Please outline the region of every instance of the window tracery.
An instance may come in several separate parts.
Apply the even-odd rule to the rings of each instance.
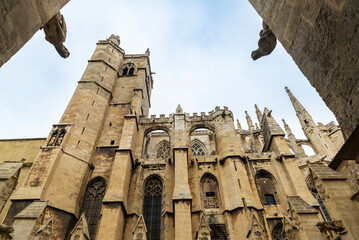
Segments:
[[[98,221],[100,217],[100,215],[102,204],[102,200],[103,200],[106,188],[107,185],[105,180],[101,177],[96,177],[88,183],[84,197],[83,206],[83,211],[85,214],[88,223],[88,227],[90,236],[91,239],[95,239],[94,238],[96,231]]]
[[[151,240],[160,240],[161,224],[161,215],[162,193],[163,188],[162,186],[162,182],[160,178],[156,176],[151,176],[146,180],[144,192],[144,197],[143,214],[147,229],[148,239]]]
[[[285,230],[284,232],[283,228],[283,224],[281,223],[277,223],[274,227],[272,231],[272,239],[275,240],[286,240]]]
[[[159,145],[156,152],[156,157],[159,158],[168,158],[169,156],[169,152],[170,146],[168,142],[166,141],[162,141]]]
[[[203,198],[204,208],[219,208],[218,185],[218,183],[215,177],[211,175],[207,174],[208,175],[203,176],[201,181],[202,185],[202,194]]]
[[[192,141],[191,147],[192,151],[192,155],[198,155],[196,156],[206,155],[206,150],[204,144],[200,142],[200,141],[196,139],[197,140]]]
[[[227,239],[227,235],[226,228],[225,224],[210,224],[211,232],[211,240],[225,240]]]
[[[280,203],[279,199],[275,185],[274,177],[268,172],[263,170],[260,170],[256,175],[255,180],[256,178],[256,183],[259,195],[261,199],[262,204],[267,205],[275,205]]]

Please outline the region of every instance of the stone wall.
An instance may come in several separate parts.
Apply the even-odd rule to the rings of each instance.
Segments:
[[[50,0],[46,1],[42,0],[5,0],[1,2],[0,9],[2,13],[0,19],[0,67],[6,62],[41,28],[65,5],[70,1],[68,0]]]
[[[0,140],[0,163],[2,163],[6,161],[16,161],[33,162],[35,159],[40,150],[40,146],[42,146],[47,138],[34,138],[32,139],[6,139]]]
[[[359,124],[359,78],[357,72],[359,68],[359,43],[358,39],[359,21],[359,2],[356,0],[341,0],[337,1],[327,0],[248,0],[267,24],[290,55],[303,73],[322,98],[328,107],[333,111],[339,122],[347,138]]]

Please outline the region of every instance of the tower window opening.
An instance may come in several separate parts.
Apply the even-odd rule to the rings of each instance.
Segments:
[[[132,66],[129,71],[129,76],[132,76],[134,73],[134,68]]]
[[[85,130],[85,127],[83,127],[81,134],[83,134]]]
[[[122,75],[127,75],[128,71],[128,68],[127,67],[123,69],[123,71]]]
[[[95,103],[95,100],[93,100],[92,105],[93,107]]]
[[[111,140],[110,145],[114,145],[115,141],[116,140]]]
[[[86,118],[87,121],[88,119],[90,114],[88,114]]]

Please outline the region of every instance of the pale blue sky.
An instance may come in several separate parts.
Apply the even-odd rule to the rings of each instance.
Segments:
[[[273,110],[273,116],[282,127],[281,119],[285,118],[298,138],[303,137],[302,131],[284,88],[287,85],[312,115],[315,121],[327,123],[335,119],[315,90],[301,73],[291,58],[279,44],[271,55],[253,62],[250,57],[251,51],[257,48],[258,35],[261,28],[261,19],[247,1],[229,0],[216,1],[210,0],[175,1],[169,0],[129,0],[103,1],[89,0],[85,1],[73,0],[62,9],[68,28],[68,37],[65,44],[72,55],[67,59],[62,59],[55,50],[44,38],[44,33],[40,31],[8,62],[0,70],[0,138],[47,137],[52,125],[59,121],[92,54],[98,40],[106,39],[113,33],[120,35],[122,48],[128,53],[143,53],[150,47],[152,71],[157,73],[154,77],[151,114],[168,114],[173,112],[179,102],[185,112],[209,112],[216,106],[228,106],[240,121],[243,127],[247,128],[244,111],[248,109],[253,121],[257,121],[253,105],[257,104],[261,110],[265,107]]]

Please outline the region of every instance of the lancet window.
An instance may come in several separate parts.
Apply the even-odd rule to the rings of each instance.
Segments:
[[[106,187],[107,185],[105,180],[101,177],[97,177],[93,179],[88,183],[84,197],[83,206],[83,211],[85,214],[88,223],[88,227],[91,240],[92,239],[94,239],[96,231],[98,221],[100,217],[100,214],[102,205],[102,201],[105,193]]]
[[[267,205],[275,205],[280,203],[277,191],[275,186],[275,182],[274,178],[269,172],[262,170],[260,170],[256,175],[256,183],[258,191],[262,204]]]
[[[205,155],[206,153],[206,149],[203,143],[196,139],[197,140],[192,141],[191,146],[192,151],[192,155]]]
[[[215,177],[209,174],[207,174],[202,177],[201,181],[202,189],[202,196],[203,200],[204,208],[219,208],[219,200],[218,187],[218,183]]]
[[[144,192],[144,197],[143,214],[147,229],[148,237],[147,239],[152,240],[160,240],[161,226],[161,210],[162,194],[163,188],[161,179],[157,176],[151,176],[146,180]]]
[[[159,158],[165,158],[169,157],[169,152],[170,146],[168,142],[166,141],[162,141],[158,146],[156,153],[156,157]]]

